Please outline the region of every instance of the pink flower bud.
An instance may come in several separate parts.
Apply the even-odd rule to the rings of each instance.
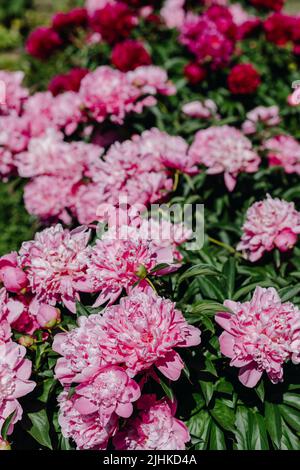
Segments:
[[[18,343],[23,346],[26,347],[31,347],[34,343],[35,339],[28,335],[23,335],[25,336],[21,336],[18,340]]]
[[[297,241],[297,236],[294,232],[289,229],[283,229],[285,230],[281,231],[275,239],[274,242],[278,249],[283,252],[287,251],[293,247]]]
[[[11,450],[11,447],[8,441],[4,440],[1,437],[0,439],[0,451],[3,450]]]
[[[42,328],[53,328],[56,324],[60,322],[60,310],[56,308],[46,304],[42,304],[39,308],[37,315],[37,320],[39,324]]]
[[[26,287],[28,283],[26,274],[21,268],[17,267],[9,266],[4,266],[0,271],[0,276],[3,283],[6,289],[11,292],[17,293]]]

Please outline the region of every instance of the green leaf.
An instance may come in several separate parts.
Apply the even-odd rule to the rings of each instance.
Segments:
[[[14,410],[6,419],[3,424],[1,430],[1,436],[4,441],[7,439],[7,435],[9,428],[10,425],[13,419],[16,412],[16,410]]]
[[[213,417],[222,428],[228,431],[233,431],[235,426],[235,414],[233,410],[223,403],[221,399],[216,399],[214,407],[210,411],[210,412]]]
[[[290,392],[283,394],[283,402],[287,405],[291,406],[299,410],[300,410],[300,394],[292,393],[288,393]]]
[[[269,448],[267,435],[265,423],[263,417],[257,413],[256,413],[252,415],[253,421],[253,425],[252,429],[253,429],[251,436],[251,450],[268,450]]]
[[[227,294],[229,299],[232,298],[234,292],[235,286],[235,277],[236,273],[235,264],[235,259],[232,257],[228,259],[228,261],[224,264],[223,271],[224,277],[226,278],[227,284]]]
[[[192,416],[186,423],[189,429],[190,433],[192,437],[192,442],[194,441],[196,442],[195,449],[198,450],[204,450],[208,447],[210,427],[212,422],[211,418],[207,411],[201,410],[200,412]]]
[[[300,291],[300,287],[299,285],[292,288],[290,287],[285,287],[279,290],[279,295],[281,299],[282,302],[286,302],[293,299]]]
[[[199,264],[190,268],[181,275],[178,281],[179,286],[183,281],[192,277],[199,276],[205,276],[210,275],[215,276],[220,274],[217,270],[210,265],[206,264]]]
[[[300,442],[298,436],[295,435],[283,421],[282,426],[282,435],[281,444],[280,448],[283,450],[300,450]]]
[[[172,388],[167,385],[162,378],[161,380],[160,378],[160,384],[162,388],[166,394],[169,399],[173,402],[174,402],[174,394]]]
[[[212,421],[210,429],[210,438],[209,449],[212,450],[226,450],[226,444],[224,434],[220,428],[214,423]]]
[[[39,400],[40,401],[46,404],[52,391],[56,383],[56,379],[55,381],[53,377],[45,380],[44,380],[40,386],[41,388],[41,393],[38,398]]]
[[[214,384],[211,382],[199,381],[199,382],[201,389],[202,392],[205,399],[206,404],[207,406],[210,402],[214,392]]]
[[[288,425],[295,430],[295,431],[300,432],[300,411],[299,411],[294,408],[290,407],[286,405],[279,405],[280,412],[283,418]]]
[[[264,382],[265,381],[261,380],[258,385],[258,386],[255,387],[255,391],[262,403],[263,401],[264,403],[265,391],[264,386]]]
[[[265,405],[265,417],[266,427],[272,441],[277,449],[280,449],[282,434],[282,420],[278,406],[272,403],[266,402]]]
[[[256,282],[254,283],[252,283],[238,290],[233,297],[233,300],[238,300],[241,298],[245,297],[248,293],[252,291],[257,287],[258,283]],[[259,283],[260,287],[273,287],[277,288],[278,286],[270,281],[262,281]]]
[[[39,444],[52,450],[52,446],[49,434],[50,428],[48,418],[46,411],[43,409],[39,411],[34,413],[29,413],[28,416],[32,424],[32,425],[28,432]]]

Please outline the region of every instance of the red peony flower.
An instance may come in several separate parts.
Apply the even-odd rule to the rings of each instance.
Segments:
[[[228,86],[230,91],[234,94],[250,94],[254,93],[257,89],[261,82],[260,76],[256,69],[254,68],[252,64],[239,64],[233,67],[228,77]]]
[[[206,78],[207,72],[205,68],[199,65],[195,62],[190,62],[185,66],[184,70],[184,74],[188,81],[192,84],[196,84],[201,82]]]
[[[55,96],[63,92],[67,91],[71,91],[78,92],[80,88],[81,80],[88,74],[89,70],[84,68],[74,68],[65,74],[57,75],[53,78],[49,84],[48,89]]]
[[[251,0],[252,5],[256,7],[257,8],[264,8],[269,9],[275,11],[281,11],[286,1],[287,0]]]
[[[52,28],[56,31],[60,33],[64,33],[67,29],[74,28],[83,27],[87,25],[88,17],[87,10],[84,8],[76,8],[66,13],[60,12],[55,15],[52,20]]]
[[[56,31],[51,28],[45,27],[38,27],[30,34],[27,40],[26,45],[26,49],[29,54],[41,60],[46,59],[58,48],[62,45],[62,40]]]
[[[297,28],[294,28],[295,23],[295,19],[293,17],[279,13],[275,13],[267,18],[263,25],[265,32],[267,40],[276,44],[276,45],[283,46],[292,39],[294,35]],[[298,23],[298,27],[300,27],[299,22]]]
[[[137,41],[129,39],[117,44],[113,49],[111,59],[112,62],[115,66],[117,68],[123,72],[127,72],[135,69],[140,66],[147,65],[151,65],[151,58],[148,52],[143,45],[143,44]]]
[[[132,30],[137,23],[137,18],[129,7],[123,3],[118,2],[114,4],[108,4],[103,8],[95,12],[90,21],[92,29],[96,32],[100,33],[104,40],[111,44],[115,43],[121,39],[126,38],[129,36]]]

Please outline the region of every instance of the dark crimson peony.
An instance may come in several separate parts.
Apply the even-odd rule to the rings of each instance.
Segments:
[[[265,32],[267,40],[276,44],[280,46],[285,45],[288,41],[292,40],[294,32],[297,28],[294,28],[295,22],[295,18],[290,16],[279,13],[275,13],[268,18],[267,18],[263,25]]]
[[[254,93],[257,89],[261,82],[260,76],[259,74],[252,64],[240,64],[233,67],[228,77],[228,86],[230,91],[234,94],[250,94]]]
[[[269,9],[275,11],[281,11],[286,1],[287,0],[251,0],[252,5],[258,8],[264,8]]]
[[[136,69],[138,67],[144,65],[151,65],[151,58],[148,52],[143,45],[143,44],[137,41],[129,39],[117,44],[113,49],[111,59],[112,63],[120,70],[124,72]]]
[[[67,91],[71,91],[78,92],[80,87],[81,81],[84,77],[88,74],[89,70],[84,68],[75,68],[64,74],[58,75],[53,78],[49,84],[48,88],[54,96],[56,96],[61,93]]]
[[[90,20],[91,26],[94,31],[100,33],[104,40],[111,44],[115,43],[120,40],[128,37],[134,27],[137,23],[137,19],[132,10],[128,6],[120,2],[113,4],[108,4],[100,10],[96,11]]]
[[[84,27],[87,25],[88,17],[87,10],[84,8],[76,8],[66,13],[60,12],[55,15],[52,20],[52,28],[60,33],[64,33],[68,30],[74,28]]]
[[[26,49],[29,54],[39,59],[46,59],[57,49],[62,45],[62,40],[58,33],[51,28],[45,27],[38,27],[30,34],[27,40],[26,45]]]
[[[202,82],[206,77],[207,73],[206,69],[195,62],[190,62],[185,66],[184,70],[184,74],[188,81],[192,84],[196,84]]]

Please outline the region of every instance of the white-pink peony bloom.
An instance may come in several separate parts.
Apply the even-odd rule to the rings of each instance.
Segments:
[[[239,372],[239,380],[246,386],[251,388],[256,386],[264,371],[274,384],[283,380],[283,364],[291,359],[296,364],[300,364],[300,311],[296,306],[289,302],[282,303],[278,294],[274,288],[265,288],[257,287],[251,300],[243,303],[226,300],[223,305],[230,309],[233,313],[223,312],[218,313],[215,318],[217,323],[225,330],[221,335],[219,340],[222,353],[231,359],[230,365],[241,368]]]
[[[90,414],[81,414],[74,405],[75,400],[79,397],[76,394],[70,395],[68,390],[64,390],[58,397],[59,407],[59,415],[58,420],[64,437],[73,439],[76,444],[78,450],[105,450],[109,440],[114,434],[116,432],[118,421],[117,415],[113,414],[109,422],[103,426],[99,417],[99,412],[97,411]]]
[[[190,435],[188,429],[185,424],[174,416],[176,409],[175,405],[165,398],[157,402],[155,395],[143,395],[138,404],[140,411],[138,415],[127,422],[124,428],[117,433],[113,440],[114,446],[119,450],[185,450],[185,445],[190,439]]]
[[[237,129],[226,125],[218,127],[214,126],[204,130],[200,130],[196,135],[193,143],[190,148],[190,154],[193,160],[197,161],[207,167],[207,174],[218,174],[223,173],[226,186],[230,192],[235,188],[238,175],[241,173],[255,173],[258,169],[261,160],[257,153],[253,150],[250,140],[246,137]]]
[[[84,227],[80,227],[70,232],[59,224],[36,234],[34,240],[23,243],[19,253],[19,265],[26,270],[30,287],[39,302],[54,305],[58,302],[62,302],[72,313],[76,310],[75,304],[79,297],[78,291],[80,291],[81,285],[85,278],[85,273],[87,265],[87,251],[86,247],[91,233]]]
[[[28,359],[24,359],[26,352],[25,348],[11,341],[0,344],[0,431],[6,419],[13,413],[15,413],[9,426],[8,433],[12,433],[14,424],[22,418],[22,408],[18,400],[20,398],[30,393],[35,387],[35,383],[29,380],[31,373],[31,363]]]
[[[289,174],[293,173],[300,174],[300,145],[298,141],[291,136],[287,135],[279,135],[266,140],[263,144],[263,148],[267,151],[267,154],[270,166],[280,166],[284,168],[285,172]]]
[[[272,127],[278,125],[281,121],[279,114],[279,110],[278,106],[274,105],[269,107],[259,106],[255,108],[246,114],[247,120],[243,123],[242,128],[244,134],[254,134],[257,130],[258,124],[260,123],[267,127]]]
[[[265,200],[254,203],[248,210],[246,216],[246,220],[243,226],[243,234],[240,242],[237,247],[238,250],[243,251],[246,257],[252,262],[256,261],[262,257],[264,252],[268,252],[276,248],[283,252],[289,250],[296,244],[300,230],[300,213],[295,208],[294,203],[285,201],[278,198],[273,199],[269,194]]]
[[[9,114],[15,111],[18,115],[21,112],[23,104],[29,95],[29,91],[21,85],[24,77],[24,73],[19,71],[15,72],[12,72],[0,70],[0,81],[3,87],[4,96],[3,96],[5,104],[0,103],[0,114]]]

